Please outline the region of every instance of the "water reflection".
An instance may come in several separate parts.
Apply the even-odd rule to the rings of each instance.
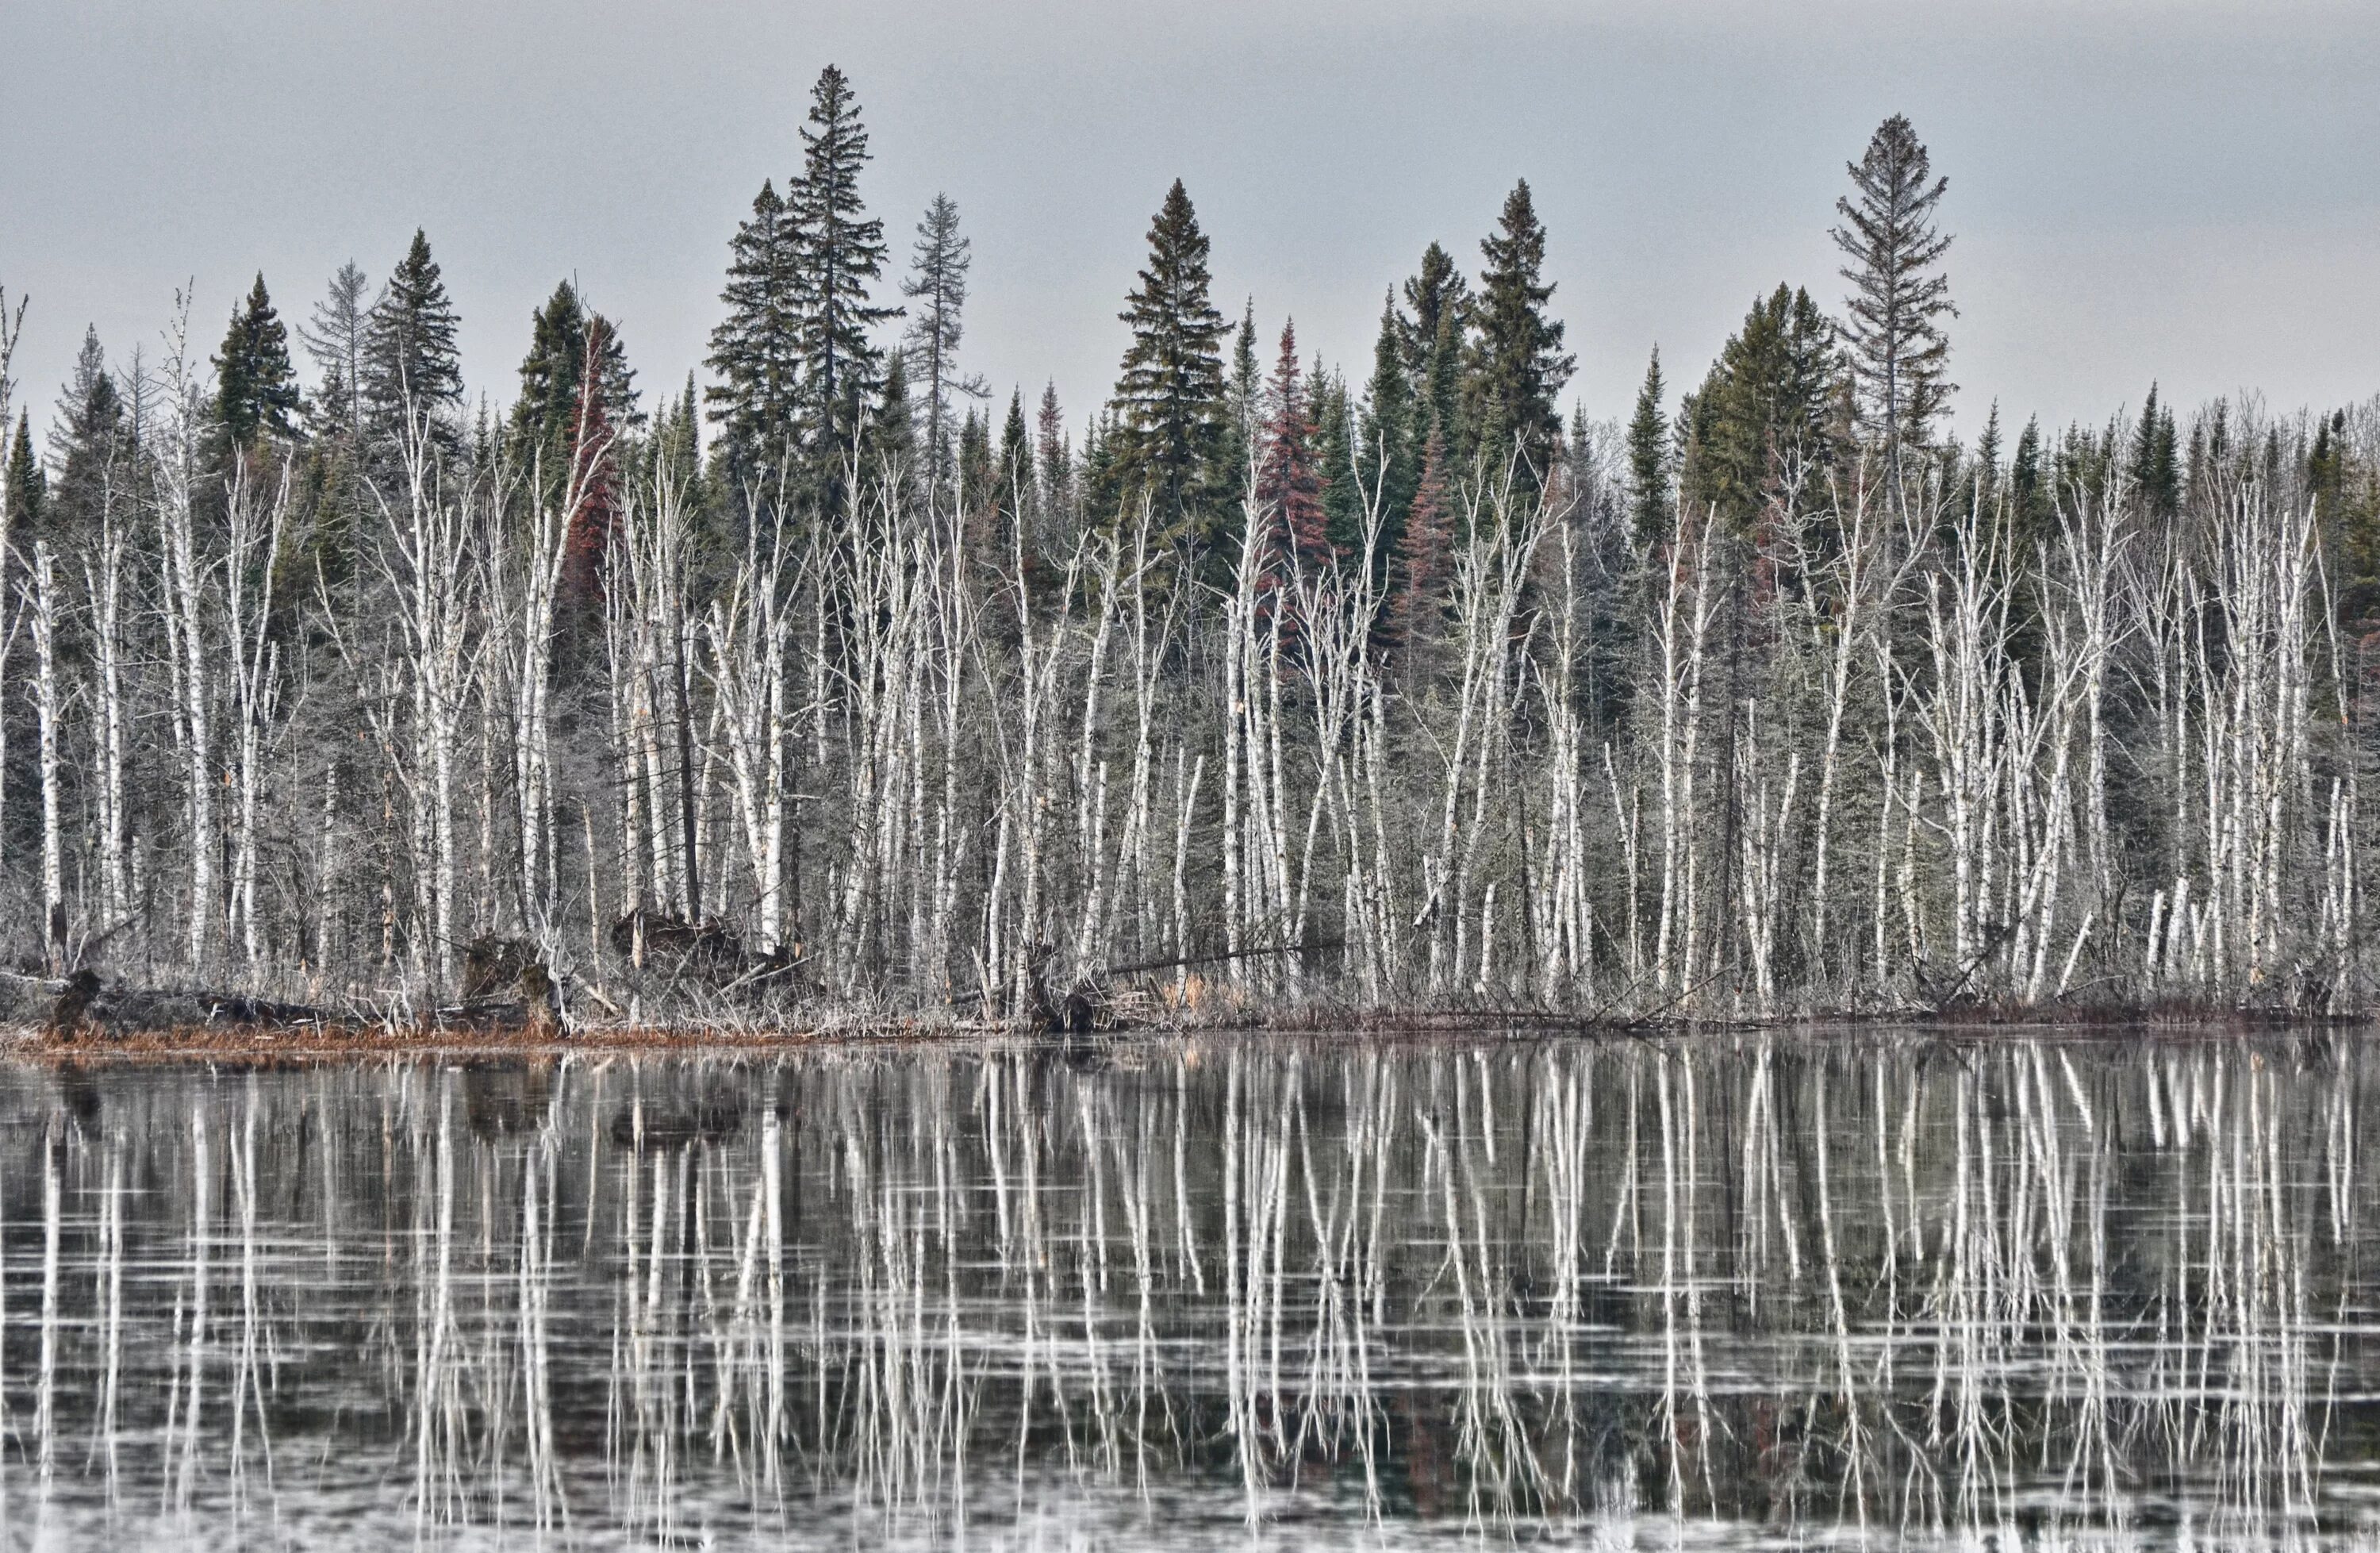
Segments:
[[[1033,1051],[846,1049],[765,1060],[624,1058],[205,1070],[0,1067],[0,1520],[14,1545],[667,1547],[774,1545],[1198,1546],[1555,1535],[1608,1546],[1722,1543],[2369,1546],[2380,1539],[2380,1357],[2361,1256],[2376,1212],[2359,1173],[2365,1047],[2343,1038],[2180,1044],[1998,1040],[1961,1046],[1866,1037],[1703,1045],[1245,1043],[1153,1046],[1089,1070]]]

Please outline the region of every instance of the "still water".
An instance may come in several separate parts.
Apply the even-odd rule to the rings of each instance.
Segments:
[[[2372,1058],[2361,1037],[1937,1042],[1865,1035],[1683,1043],[1230,1039],[1132,1046],[1094,1066],[1028,1049],[842,1047],[773,1057],[344,1062],[276,1068],[0,1065],[0,1533],[10,1546],[79,1547],[1402,1547],[1464,1539],[1633,1546],[2380,1547],[2380,1327],[2363,1253],[2380,1227],[2372,1173],[2359,1169]]]

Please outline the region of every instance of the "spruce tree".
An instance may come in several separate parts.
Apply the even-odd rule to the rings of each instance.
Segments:
[[[370,313],[365,332],[362,393],[368,433],[388,444],[402,435],[409,415],[417,421],[427,417],[432,440],[447,452],[460,449],[460,432],[456,422],[462,397],[455,314],[424,233],[417,228],[405,258],[398,263]]]
[[[1995,398],[1988,409],[1985,424],[1978,439],[1974,465],[1975,492],[1987,507],[1994,502],[2003,484],[2002,437],[1998,403]]]
[[[1029,519],[1028,501],[1034,480],[1033,448],[1022,403],[1021,390],[1014,390],[994,459],[993,500],[1004,535],[1009,525],[1014,525],[1022,534]]]
[[[1263,379],[1257,360],[1252,296],[1244,304],[1244,314],[1236,331],[1225,392],[1226,428],[1219,463],[1218,485],[1228,500],[1237,496],[1244,489],[1263,438]]]
[[[1053,380],[1046,383],[1036,417],[1036,456],[1039,508],[1048,534],[1055,535],[1061,520],[1071,517],[1074,507],[1075,470]]]
[[[1320,483],[1326,532],[1334,550],[1343,556],[1359,555],[1363,545],[1364,505],[1355,483],[1352,407],[1342,373],[1325,373],[1318,361],[1310,379],[1309,401],[1316,428],[1316,464]]]
[[[2181,482],[2175,422],[2168,409],[2160,406],[2158,386],[2153,382],[2129,450],[2131,471],[2147,516],[2169,521],[2180,512]]]
[[[1806,293],[1779,285],[1770,296],[1755,299],[1741,330],[1730,338],[1694,400],[1694,450],[1682,482],[1697,511],[1708,507],[1740,533],[1747,533],[1764,507],[1782,491],[1784,477],[1798,460],[1805,476],[1831,460],[1828,424],[1837,380],[1831,328]],[[1813,481],[1803,487],[1804,499],[1822,498],[1823,490]]]
[[[1520,456],[1520,482],[1533,490],[1543,478],[1560,440],[1561,422],[1555,400],[1575,367],[1575,357],[1560,351],[1565,326],[1546,314],[1555,287],[1541,279],[1547,236],[1535,213],[1529,187],[1521,179],[1505,201],[1497,231],[1480,244],[1487,262],[1476,309],[1477,335],[1465,386],[1465,412],[1476,446],[1494,471],[1509,455]]]
[[[20,410],[18,422],[8,446],[4,486],[0,486],[0,513],[6,517],[5,537],[12,539],[20,535],[43,534],[47,487],[45,471],[31,449],[29,413]]]
[[[1395,551],[1389,615],[1390,638],[1406,662],[1434,635],[1444,612],[1451,564],[1453,509],[1445,472],[1446,441],[1442,429],[1433,424],[1425,442],[1415,498]]]
[[[288,348],[286,329],[272,304],[261,272],[244,301],[234,309],[222,349],[214,360],[218,381],[214,410],[218,426],[229,447],[245,450],[265,435],[286,439],[295,436],[299,394]]]
[[[1879,457],[1890,489],[1903,489],[1907,462],[1925,454],[1954,385],[1947,378],[1948,343],[1939,320],[1956,316],[1946,275],[1936,271],[1952,238],[1937,231],[1935,211],[1948,180],[1932,177],[1928,154],[1905,116],[1895,115],[1876,129],[1861,162],[1848,165],[1854,191],[1836,203],[1847,225],[1832,229],[1833,239],[1850,262],[1840,273],[1852,284],[1844,327],[1862,433]]]
[[[867,217],[856,182],[868,156],[868,139],[847,79],[836,67],[828,65],[814,83],[808,122],[801,130],[805,169],[790,190],[785,210],[795,230],[798,254],[795,302],[804,374],[803,394],[810,488],[822,511],[840,503],[843,462],[850,455],[866,404],[879,389],[881,354],[868,335],[875,324],[901,314],[901,308],[873,306],[868,287],[880,278],[886,255],[882,221]]]
[[[1445,429],[1451,448],[1457,445],[1462,348],[1475,305],[1466,281],[1446,251],[1433,240],[1425,251],[1417,273],[1403,283],[1404,300],[1414,317],[1404,327],[1406,370],[1417,391],[1427,398],[1429,407],[1416,417],[1416,434],[1421,434],[1434,410],[1437,422]]]
[[[109,492],[121,494],[130,489],[133,431],[121,393],[108,368],[95,328],[90,328],[79,353],[73,375],[62,390],[59,410],[50,434],[51,463],[58,477],[45,502],[51,532],[65,541],[97,532]]]
[[[414,240],[391,273],[364,330],[364,421],[371,434],[392,439],[404,429],[407,404],[415,417],[429,417],[434,436],[450,450],[463,445],[454,420],[462,406],[462,360],[455,349],[455,310],[422,228],[414,228]]]
[[[1004,563],[1006,556],[986,554],[981,547],[992,538],[990,520],[994,500],[995,472],[988,426],[977,410],[967,410],[961,424],[958,442],[957,476],[961,511],[975,540],[978,558],[995,564]]]
[[[1378,501],[1381,513],[1383,550],[1391,554],[1411,503],[1418,475],[1413,385],[1406,367],[1405,330],[1391,292],[1386,300],[1376,343],[1372,375],[1365,392],[1362,420],[1353,463],[1364,495]]]
[[[1268,578],[1277,578],[1297,569],[1309,573],[1330,558],[1332,548],[1327,530],[1320,479],[1315,458],[1316,429],[1311,411],[1308,384],[1301,380],[1293,323],[1285,323],[1280,342],[1278,361],[1266,392],[1266,419],[1256,488],[1258,509],[1269,529]]]
[[[863,471],[868,479],[886,479],[905,495],[913,493],[925,476],[918,456],[917,418],[905,358],[900,351],[890,353],[874,410],[868,422],[866,440],[868,452]]]
[[[922,401],[925,459],[922,472],[935,492],[946,491],[953,471],[951,411],[953,394],[980,401],[990,392],[981,376],[960,373],[957,364],[971,256],[971,241],[959,233],[957,206],[946,195],[937,194],[918,225],[911,274],[901,285],[912,305],[903,345]]]
[[[2021,555],[2031,555],[2035,541],[2046,537],[2054,520],[2054,494],[2051,481],[2043,466],[2042,437],[2037,418],[2031,418],[2021,433],[2011,454],[2007,483],[2012,540]]]
[[[710,418],[722,428],[716,453],[724,481],[773,499],[794,456],[799,426],[802,356],[797,300],[799,257],[794,225],[771,183],[766,180],[732,241],[727,281],[721,297],[727,314],[711,332],[706,364],[717,380],[707,391]]]
[[[570,504],[565,515],[564,597],[583,606],[601,598],[620,512],[618,434],[631,410],[633,400],[613,398],[614,373],[624,394],[625,367],[617,359],[617,341],[606,320],[596,314],[585,316],[578,351],[580,376],[569,398],[572,422],[562,448],[564,483],[556,488],[568,494]]]
[[[539,461],[550,489],[558,489],[572,469],[590,339],[596,342],[597,372],[607,424],[617,430],[641,426],[645,418],[638,411],[632,373],[615,327],[586,309],[575,287],[566,279],[532,316],[532,341],[519,370],[520,393],[512,411],[509,429],[516,456],[526,465]]]
[[[1230,488],[1235,472],[1219,467],[1227,447],[1223,370],[1219,348],[1226,324],[1209,299],[1208,240],[1201,231],[1183,182],[1175,179],[1149,229],[1149,260],[1120,316],[1133,330],[1115,394],[1124,446],[1119,450],[1128,481],[1151,502],[1160,530],[1169,539],[1200,545],[1215,538],[1220,510],[1220,493]]]
[[[1649,545],[1668,531],[1672,520],[1670,478],[1671,436],[1662,404],[1664,388],[1658,346],[1654,349],[1627,432],[1630,481],[1630,511],[1637,542]]]

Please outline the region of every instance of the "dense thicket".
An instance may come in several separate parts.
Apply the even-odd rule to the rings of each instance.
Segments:
[[[1842,204],[1843,312],[1789,284],[1765,290],[1691,395],[1670,406],[1658,355],[1625,426],[1559,412],[1572,359],[1542,272],[1548,239],[1524,183],[1504,204],[1475,282],[1438,243],[1390,295],[1362,380],[1301,356],[1286,322],[1267,373],[1253,303],[1233,330],[1213,300],[1209,239],[1178,181],[1155,214],[1114,395],[1071,435],[1054,387],[992,410],[960,360],[969,252],[948,199],[925,213],[898,320],[862,188],[868,142],[850,82],[827,72],[785,193],[766,183],[734,240],[708,385],[642,406],[619,331],[567,282],[536,311],[510,410],[468,416],[448,293],[423,234],[377,287],[347,265],[299,332],[316,375],[300,401],[284,325],[258,278],[209,371],[178,311],[160,358],[115,361],[89,337],[43,446],[0,392],[6,547],[0,640],[0,883],[15,959],[407,1010],[453,1000],[474,946],[512,939],[560,973],[579,1012],[652,1016],[773,1005],[1021,1013],[1042,983],[1135,971],[1157,995],[1211,1006],[1317,1001],[1695,1014],[2172,997],[2325,1009],[2366,1004],[2363,645],[2380,612],[2380,401],[2312,416],[2227,400],[2182,414],[2156,397],[2100,426],[1949,440],[1943,184],[1905,119],[1880,128]]]

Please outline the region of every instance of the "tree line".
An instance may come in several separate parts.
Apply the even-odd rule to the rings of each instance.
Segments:
[[[1524,180],[1506,198],[1473,270],[1437,242],[1388,294],[1361,381],[1216,305],[1208,240],[1179,180],[1164,194],[1121,314],[1131,334],[1111,397],[1077,424],[1050,387],[1001,408],[964,356],[971,248],[947,196],[923,213],[904,275],[861,193],[869,141],[852,83],[831,66],[817,79],[793,176],[764,182],[736,230],[703,373],[649,394],[616,325],[566,281],[537,311],[509,408],[466,396],[452,300],[424,233],[379,283],[349,263],[293,332],[258,275],[210,357],[178,299],[161,348],[111,359],[90,334],[43,441],[21,407],[5,446],[6,593],[0,607],[0,874],[11,954],[27,971],[223,984],[407,1018],[489,989],[492,965],[549,967],[579,1012],[629,1019],[781,1013],[1048,1015],[1054,986],[1210,1009],[1466,1007],[1616,1017],[2177,999],[2336,1009],[2369,997],[2361,886],[2363,643],[2380,615],[2380,403],[2284,415],[2250,397],[2006,434],[1995,404],[1972,446],[1952,436],[1946,183],[1905,117],[1876,129],[1834,212],[1841,288],[1764,290],[1693,390],[1671,399],[1658,350],[1624,422],[1560,410],[1575,361],[1544,274],[1548,237]],[[22,300],[0,317],[0,428],[6,414]]]

